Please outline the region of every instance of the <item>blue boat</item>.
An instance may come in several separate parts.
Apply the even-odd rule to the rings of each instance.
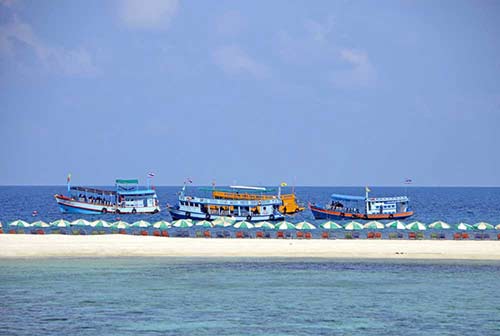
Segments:
[[[191,196],[186,194],[186,185],[184,185],[178,196],[178,204],[174,207],[168,206],[168,209],[173,219],[213,220],[222,217],[231,217],[235,220],[240,221],[275,221],[284,219],[284,215],[279,211],[279,207],[283,204],[279,195],[269,199],[248,200],[232,199],[219,199],[213,198],[210,191],[206,197]]]
[[[62,213],[89,214],[99,214],[114,213],[119,214],[156,213],[160,212],[160,208],[155,189],[148,187],[140,187],[137,179],[117,179],[115,182],[115,190],[107,190],[81,186],[70,187],[68,182],[68,195],[63,195],[57,194],[54,196]]]

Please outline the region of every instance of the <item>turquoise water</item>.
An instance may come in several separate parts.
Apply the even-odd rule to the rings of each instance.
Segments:
[[[500,335],[500,263],[428,262],[381,262],[300,260],[296,261],[244,259],[240,260],[153,258],[136,258],[110,259],[93,259],[0,260],[0,335],[243,335],[381,335]]]

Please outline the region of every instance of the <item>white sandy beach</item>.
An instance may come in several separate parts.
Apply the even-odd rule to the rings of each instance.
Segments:
[[[46,235],[12,235],[2,234],[0,238],[0,258],[73,257],[113,257],[136,256],[207,257],[247,257],[326,258],[397,259],[458,259],[481,260],[500,260],[500,241],[443,241],[419,240],[415,241],[403,240],[310,240],[216,239],[192,238],[172,238],[119,235],[84,236]]]

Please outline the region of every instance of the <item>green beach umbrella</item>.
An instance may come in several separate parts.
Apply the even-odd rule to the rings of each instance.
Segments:
[[[257,228],[268,229],[273,229],[276,227],[271,223],[266,221],[262,221],[255,224],[256,229]]]
[[[68,227],[70,226],[70,222],[63,219],[60,219],[50,223],[52,225],[50,226],[62,228]]]
[[[228,217],[217,217],[212,223],[216,226],[228,227],[233,225],[236,221],[235,219]]]
[[[500,224],[498,224],[495,228],[496,230],[500,230]],[[0,222],[0,226],[1,228],[1,224]]]
[[[451,227],[450,225],[445,222],[441,221],[437,221],[432,223],[429,225],[429,228],[434,229],[441,229],[439,230],[446,229],[450,229]]]
[[[297,230],[311,230],[316,229],[316,226],[308,222],[304,221],[303,221],[301,222],[300,222],[295,225]]]
[[[72,226],[89,226],[90,224],[91,223],[86,220],[82,219],[77,219],[79,220],[76,220],[72,222],[71,223]]]
[[[0,228],[4,227],[3,226],[2,222],[0,222]]]
[[[26,228],[32,226],[29,223],[22,220],[15,220],[9,224],[9,226],[22,228]]]
[[[402,230],[406,229],[406,227],[404,223],[400,221],[396,221],[391,222],[385,225],[387,226],[385,227],[393,229]]]
[[[332,221],[328,221],[320,225],[324,229],[333,230],[337,229],[341,229],[344,228],[340,225]]]
[[[419,231],[426,230],[426,225],[418,221],[414,221],[406,225],[406,229],[414,231]]]
[[[475,228],[472,225],[465,223],[462,222],[458,224],[456,228],[459,230],[465,231],[469,230],[473,230]]]
[[[150,223],[143,220],[141,220],[133,223],[130,227],[133,228],[147,228],[151,226],[151,224]]]
[[[384,229],[385,227],[383,223],[376,221],[371,221],[367,223],[362,226],[366,229]]]
[[[245,221],[241,221],[234,224],[233,227],[237,229],[250,229],[254,228],[254,225],[252,223]]]
[[[484,222],[480,222],[473,225],[476,230],[490,230],[494,229],[494,226],[488,223]]]
[[[169,222],[162,220],[160,221],[158,221],[153,224],[153,227],[160,230],[165,230],[171,227],[171,224]]]
[[[172,226],[178,228],[188,228],[192,226],[193,226],[193,224],[191,220],[187,219],[180,219],[173,222],[172,221]]]
[[[97,220],[90,223],[90,226],[96,228],[102,228],[109,227],[110,225],[109,223],[103,220]]]
[[[296,229],[295,225],[289,222],[285,221],[281,221],[275,225],[275,229],[278,230],[292,230]]]
[[[113,229],[127,229],[131,226],[126,222],[122,221],[116,221],[118,222],[114,222],[110,227]]]
[[[213,226],[212,222],[205,220],[201,220],[203,221],[199,221],[194,225],[197,226],[205,228],[212,228]]]
[[[43,221],[37,221],[31,224],[32,227],[42,228],[46,228],[51,226],[47,223]]]
[[[351,221],[343,228],[346,230],[361,230],[363,229],[363,225],[355,221]]]

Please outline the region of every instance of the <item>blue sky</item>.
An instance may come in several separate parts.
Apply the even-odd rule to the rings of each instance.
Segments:
[[[145,178],[148,171],[155,171],[157,185],[180,185],[187,176],[199,185],[240,183],[276,185],[282,181],[299,185],[398,185],[408,176],[418,185],[500,185],[500,42],[500,3],[496,1],[232,1],[32,1],[0,0],[0,153],[0,184],[64,184],[67,173],[72,172],[74,183],[100,185],[112,183],[116,176]]]

